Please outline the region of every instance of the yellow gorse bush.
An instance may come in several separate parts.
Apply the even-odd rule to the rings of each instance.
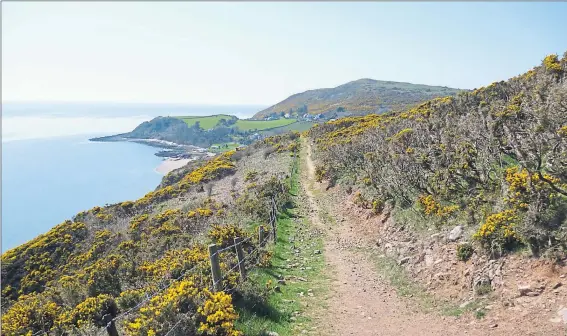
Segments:
[[[7,336],[16,335],[27,335],[35,334],[41,331],[47,332],[51,329],[55,321],[62,312],[62,308],[52,301],[43,296],[34,294],[28,295],[21,295],[18,300],[2,316],[2,334]]]
[[[505,178],[507,183],[509,184],[509,189],[508,201],[519,209],[524,209],[528,208],[532,191],[527,180],[531,180],[531,187],[535,191],[547,191],[547,197],[552,198],[556,195],[546,182],[542,181],[538,174],[531,174],[525,169],[519,170],[519,167],[515,166],[507,169]],[[548,174],[542,174],[545,179],[553,183],[558,183],[560,180]]]
[[[451,214],[460,208],[456,205],[448,206],[443,206],[432,197],[434,196],[430,195],[425,196],[421,195],[418,200],[419,204],[423,207],[424,214],[433,216],[434,215],[440,217],[445,217]]]
[[[235,165],[231,158],[234,154],[236,150],[230,150],[207,161],[200,167],[188,173],[178,182],[176,184],[167,186],[151,192],[147,194],[142,198],[136,201],[135,205],[140,208],[147,206],[157,200],[163,200],[178,196],[179,195],[188,191],[190,186],[211,181],[232,173],[235,171]]]
[[[126,322],[126,329],[128,334],[135,335],[152,335],[170,330],[162,328],[166,322],[171,321],[173,317],[179,313],[183,313],[194,312],[196,309],[195,298],[199,292],[193,281],[187,280],[181,280],[174,283],[162,293],[153,297],[149,302],[139,310],[139,316]]]
[[[234,244],[234,238],[237,237],[245,238],[248,236],[246,232],[236,225],[232,224],[226,225],[214,225],[208,233],[208,237],[214,241],[219,247],[223,247]]]
[[[550,55],[546,56],[543,61],[543,64],[548,71],[559,72],[562,70],[558,57],[555,53]]]
[[[491,246],[492,242],[497,242],[503,245],[509,243],[520,240],[514,228],[517,224],[518,218],[517,213],[513,210],[504,210],[504,211],[490,215],[474,235],[473,238],[478,239],[484,246]]]
[[[234,309],[231,296],[223,292],[211,293],[207,288],[203,292],[207,298],[203,306],[198,308],[198,313],[202,316],[204,320],[200,325],[197,332],[207,335],[220,335],[241,336],[242,333],[234,329],[234,322],[238,317],[238,315]]]

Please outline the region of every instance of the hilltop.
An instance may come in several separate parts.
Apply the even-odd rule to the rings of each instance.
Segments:
[[[149,121],[143,122],[130,132],[108,136],[99,137],[90,139],[92,141],[110,142],[115,141],[132,141],[163,148],[168,150],[157,153],[161,156],[186,156],[204,151],[194,147],[208,148],[212,151],[216,151],[219,147],[224,148],[234,147],[236,144],[247,145],[261,138],[291,131],[303,131],[309,128],[315,123],[309,120],[300,120],[293,118],[280,118],[268,120],[262,120],[240,119],[235,116],[225,115],[213,115],[209,116],[195,116],[157,117]]]
[[[301,93],[295,94],[276,104],[255,114],[253,118],[260,119],[277,114],[301,115],[306,114],[329,114],[333,117],[340,117],[348,114],[355,115],[373,113],[382,113],[388,111],[402,109],[433,98],[454,95],[461,90],[446,87],[415,84],[400,82],[374,80],[365,78],[354,81],[332,88],[326,88],[306,91]]]
[[[471,323],[454,322],[443,331],[431,332],[434,327],[413,322],[406,334],[448,334],[509,335],[518,330],[527,335],[563,334],[567,320],[564,279],[567,275],[567,60],[566,52],[562,59],[553,54],[545,57],[540,65],[519,76],[451,97],[433,99],[406,110],[386,114],[344,118],[314,127],[307,133],[315,159],[313,176],[319,183],[321,201],[327,208],[326,216],[346,222],[333,241],[358,249],[360,263],[355,268],[373,267],[363,260],[372,260],[377,273],[403,293],[413,296],[430,310],[434,307],[450,315],[473,319]],[[388,319],[405,320],[385,309],[380,321],[365,321],[365,329],[383,330],[397,324]],[[383,293],[368,286],[357,304],[366,307],[384,307],[374,304]],[[331,308],[348,311],[349,303],[338,300]],[[339,281],[336,291],[347,292],[354,286]],[[340,334],[347,334],[348,324],[339,322]]]

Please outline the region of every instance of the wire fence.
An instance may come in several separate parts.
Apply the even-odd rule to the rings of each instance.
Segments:
[[[231,282],[226,282],[221,289],[220,286],[233,272],[239,269],[241,275],[240,279],[244,282],[247,268],[246,263],[251,261],[255,254],[259,253],[271,238],[275,244],[277,239],[277,205],[273,196],[270,200],[270,207],[268,219],[268,231],[266,232],[264,226],[259,226],[258,237],[258,243],[252,251],[247,252],[245,257],[242,248],[243,244],[251,242],[253,238],[249,237],[244,239],[236,236],[234,244],[217,249],[215,244],[211,244],[209,248],[214,245],[214,252],[209,254],[212,278],[212,291],[221,291],[225,292],[230,291]],[[194,271],[201,264],[197,264],[185,271],[175,279],[161,279],[169,282],[165,285],[159,286],[157,290],[135,305],[122,313],[110,318],[104,320],[105,328],[101,330],[101,334],[107,333],[111,336],[119,336],[115,323],[120,320],[135,312],[189,273]],[[221,253],[234,249],[237,258],[236,263],[222,275],[220,269],[220,261]],[[180,318],[165,335],[170,335],[186,319]]]

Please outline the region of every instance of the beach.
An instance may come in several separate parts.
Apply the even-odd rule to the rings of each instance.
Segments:
[[[172,171],[185,165],[192,160],[190,159],[185,159],[169,158],[165,160],[154,170],[157,172],[161,174],[165,175]]]

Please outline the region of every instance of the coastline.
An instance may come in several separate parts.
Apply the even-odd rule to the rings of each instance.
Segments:
[[[170,172],[181,167],[182,167],[191,161],[194,161],[194,159],[187,159],[171,158],[167,158],[157,167],[155,169],[156,172],[163,175],[167,175]]]

